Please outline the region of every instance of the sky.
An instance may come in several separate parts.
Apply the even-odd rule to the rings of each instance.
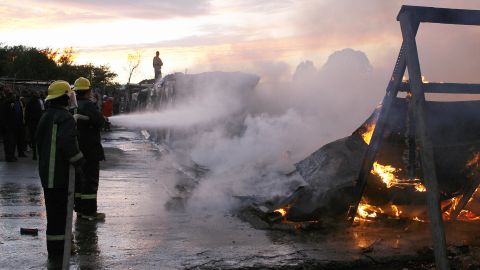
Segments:
[[[236,0],[132,0],[0,0],[0,43],[8,45],[25,45],[40,48],[60,48],[73,47],[76,53],[75,64],[89,63],[109,65],[118,75],[117,81],[124,84],[127,80],[128,54],[141,53],[141,65],[133,77],[132,82],[153,78],[152,59],[157,49],[164,63],[163,74],[178,72],[197,73],[207,71],[241,71],[287,79],[291,76],[300,62],[311,59],[320,68],[332,53],[347,47],[364,52],[375,69],[392,70],[401,42],[401,31],[395,17],[403,4],[457,8],[480,9],[480,0],[300,0]],[[429,81],[452,81],[475,82],[479,69],[480,27],[426,25],[421,28],[417,39],[423,70]]]

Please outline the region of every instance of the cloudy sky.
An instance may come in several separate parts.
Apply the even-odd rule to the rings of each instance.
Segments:
[[[282,0],[160,0],[15,0],[0,0],[0,42],[7,45],[23,45],[56,48],[73,47],[76,52],[75,63],[107,64],[119,74],[118,82],[127,81],[128,54],[138,52],[143,55],[140,69],[133,80],[153,77],[152,61],[155,51],[159,50],[164,63],[164,74],[179,71],[197,72],[214,70],[237,71],[249,71],[262,74],[278,70],[278,76],[290,76],[297,64],[305,60],[311,60],[320,67],[332,53],[343,48],[352,48],[366,53],[375,69],[392,69],[401,40],[401,35],[396,16],[402,4],[480,9],[480,0]],[[450,81],[474,81],[480,69],[480,30],[474,27],[458,27],[429,25],[421,28],[418,39],[423,68],[427,76],[433,80],[444,80],[445,75],[450,75]],[[446,64],[455,66],[456,73],[451,75],[451,69],[445,69]]]

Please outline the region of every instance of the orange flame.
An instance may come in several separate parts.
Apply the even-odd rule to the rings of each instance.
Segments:
[[[398,179],[396,178],[394,174],[396,172],[400,170],[393,167],[394,166],[387,165],[383,165],[379,164],[376,160],[376,162],[374,162],[373,167],[371,171],[371,173],[380,177],[382,181],[386,184],[387,188],[391,188],[392,186],[396,185]]]
[[[354,220],[356,222],[371,222],[378,218],[380,213],[381,214],[398,218],[402,215],[403,211],[401,210],[399,206],[391,204],[388,209],[385,210],[380,207],[371,205],[363,198],[360,204],[358,205],[357,214]]]
[[[419,222],[425,222],[425,220],[423,220],[417,217],[414,217],[413,220]]]
[[[477,215],[471,211],[467,210],[461,210],[460,213],[457,218],[458,220],[467,221],[475,221],[480,220],[480,216]]]
[[[401,206],[396,205],[392,204],[385,205],[385,207],[380,207],[371,205],[363,198],[361,202],[358,207],[357,214],[353,222],[359,223],[366,222],[373,222],[381,217],[385,219],[385,218],[392,219],[406,218],[414,221],[421,222],[426,222],[425,220],[421,219],[418,216],[408,215],[414,213],[412,212],[402,210]]]
[[[283,217],[285,217],[287,213],[287,209],[285,208],[280,208],[273,211],[274,212],[278,213]]]
[[[415,190],[418,192],[426,192],[427,190],[426,188],[423,184],[419,183],[421,184],[416,184],[415,186]]]
[[[397,178],[395,174],[396,173],[401,171],[401,169],[396,168],[390,165],[382,165],[375,161],[371,173],[380,177],[383,183],[389,188],[396,186],[413,186],[417,192],[425,192],[426,188],[423,184],[419,183],[421,179],[406,180],[402,180]]]
[[[362,221],[370,221],[376,218],[377,217],[377,213],[384,213],[384,211],[379,207],[374,206],[370,205],[363,199],[362,200],[359,204],[357,210],[357,214],[354,220],[355,222]]]
[[[476,167],[478,167],[478,163],[480,162],[480,152],[476,152],[475,154],[474,152],[472,159],[469,160],[466,165],[467,168]]]
[[[426,192],[427,190],[425,186],[421,183],[419,179],[407,180],[400,180],[394,174],[402,170],[389,165],[383,165],[375,162],[371,171],[372,174],[379,176],[388,189],[395,186],[413,186],[416,192]],[[378,218],[380,213],[397,217],[402,217],[403,212],[398,205],[390,205],[391,210],[385,211],[382,208],[370,205],[364,198],[362,200],[358,207],[357,215],[355,218],[355,222],[363,221],[367,222],[371,222]],[[449,219],[457,207],[463,195],[458,196],[442,202],[442,209],[447,209],[443,214],[444,219]],[[458,215],[457,220],[466,221],[480,221],[480,215],[466,209],[462,209]],[[475,152],[470,160],[466,163],[466,167],[476,171],[480,168],[480,152]],[[480,186],[475,191],[473,195],[469,200],[467,204],[480,197]],[[415,215],[411,220],[419,222],[428,222]]]
[[[395,205],[391,205],[391,207],[394,212],[396,217],[400,217],[400,216],[402,213],[401,209],[400,211],[399,208]]]
[[[370,143],[376,124],[374,123],[372,124],[367,125],[366,130],[363,134],[361,134],[362,137],[365,143],[368,144]]]
[[[465,221],[480,220],[480,216],[476,214],[469,210],[462,209],[458,215],[457,219],[460,220]],[[460,195],[451,199],[450,200],[450,205],[448,209],[443,213],[444,218],[450,218],[452,213],[457,207],[463,195]],[[466,164],[466,168],[473,169],[474,173],[478,173],[477,171],[479,167],[480,157],[480,152],[475,152],[470,160]],[[471,198],[470,197],[465,207],[467,207],[470,202],[476,197],[480,196],[480,188],[477,187]]]

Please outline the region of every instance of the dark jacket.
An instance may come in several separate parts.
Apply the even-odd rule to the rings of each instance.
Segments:
[[[26,105],[25,110],[25,121],[28,126],[36,126],[38,123],[43,113],[42,107],[40,103],[41,102],[39,98],[37,97],[32,97]]]
[[[25,114],[24,112],[25,106],[22,100],[21,101],[18,97],[14,104],[15,115],[16,123],[16,127],[23,127],[25,124]]]
[[[69,165],[79,166],[84,160],[83,156],[79,149],[77,139],[77,135],[74,118],[66,109],[62,108],[50,107],[42,116],[38,125],[36,135],[36,139],[39,156],[39,173],[43,188],[67,188],[69,179]]]
[[[160,57],[156,56],[153,59],[153,64],[154,70],[160,71],[163,65],[163,63]]]
[[[80,149],[84,155],[87,160],[92,161],[99,161],[105,159],[104,152],[103,148],[101,144],[101,137],[100,133],[102,128],[104,124],[104,118],[100,111],[94,102],[87,99],[78,99],[78,107],[75,112],[78,114],[84,115],[89,117],[89,120],[78,120],[77,123],[78,134],[79,132],[78,138]]]
[[[15,109],[15,98],[12,96],[8,97],[6,97],[0,105],[0,110],[1,110],[0,114],[2,115],[3,123],[4,127],[13,130],[16,128],[17,124],[17,117]]]

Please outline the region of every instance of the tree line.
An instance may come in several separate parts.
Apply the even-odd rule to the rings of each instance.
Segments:
[[[67,48],[62,50],[49,48],[41,49],[21,45],[15,46],[8,46],[0,44],[0,80],[3,78],[27,80],[41,80],[45,81],[54,80],[63,80],[72,82],[79,77],[83,77],[88,78],[94,87],[107,86],[115,84],[113,80],[117,77],[116,73],[110,70],[110,66],[104,65],[82,64],[84,65],[73,64],[74,56],[74,52],[73,48]]]

